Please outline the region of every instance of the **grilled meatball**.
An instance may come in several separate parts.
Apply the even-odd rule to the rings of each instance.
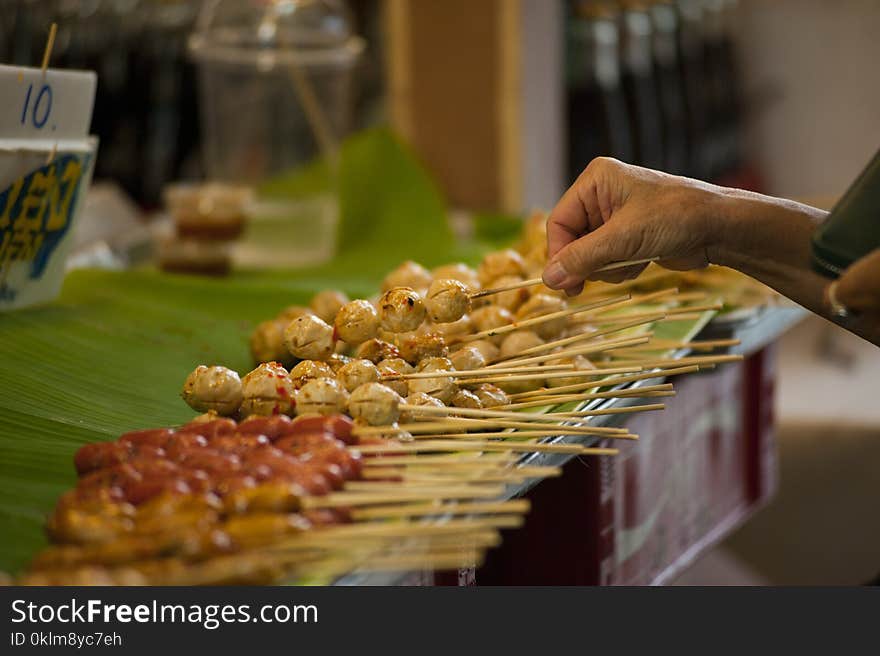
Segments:
[[[507,394],[501,389],[495,385],[488,383],[483,383],[478,386],[474,392],[484,408],[490,408],[509,404],[510,400]]]
[[[242,381],[243,400],[241,404],[241,412],[242,416],[257,415],[267,415],[290,414],[295,404],[294,396],[295,389],[286,369],[278,363],[263,363],[246,375]]]
[[[412,373],[416,370],[410,364],[401,358],[389,358],[379,362],[377,366],[380,376],[384,377],[393,374],[407,374]],[[386,380],[383,378],[380,382],[389,387],[403,397],[409,395],[409,388],[408,381],[403,379],[396,379]]]
[[[213,410],[222,415],[231,415],[238,411],[242,401],[242,382],[237,373],[225,367],[199,365],[187,378],[182,389],[181,396],[188,405],[199,412],[204,412]]]
[[[479,397],[474,393],[470,391],[461,389],[456,393],[451,400],[450,405],[454,407],[463,408],[479,409],[483,407]]]
[[[516,320],[523,320],[564,310],[567,306],[566,302],[560,298],[544,294],[535,294],[519,308],[516,314]],[[531,328],[545,340],[559,339],[569,323],[569,317],[563,317],[540,323]]]
[[[347,391],[351,392],[359,386],[372,382],[379,382],[380,376],[379,370],[375,364],[369,360],[365,359],[353,359],[339,369],[336,376],[338,380]]]
[[[444,407],[444,405],[439,399],[422,392],[410,394],[406,398],[406,405],[423,406]],[[408,410],[401,412],[400,421],[404,423],[410,423],[423,415],[415,411]]]
[[[394,333],[403,333],[417,330],[424,320],[426,315],[426,309],[421,297],[413,289],[406,287],[396,287],[386,292],[379,300],[379,310],[380,322],[382,329]]]
[[[475,327],[478,332],[481,332],[508,325],[513,322],[514,318],[510,312],[503,308],[493,305],[489,305],[474,310],[470,315]],[[485,338],[499,346],[504,337],[504,335],[487,337]]]
[[[448,353],[448,348],[445,341],[441,335],[433,332],[423,334],[413,333],[400,337],[398,341],[398,347],[401,357],[410,363],[415,364],[427,357],[445,357]]]
[[[488,298],[492,304],[500,306],[513,313],[529,298],[531,291],[529,288],[521,288],[492,294]],[[499,288],[524,281],[522,276],[503,276],[490,282],[485,288],[489,289]]]
[[[527,349],[542,345],[546,342],[534,332],[527,330],[521,330],[506,335],[501,343],[499,357],[501,359],[515,357]]]
[[[334,323],[336,335],[347,343],[354,345],[360,344],[368,340],[375,338],[380,324],[377,309],[367,300],[354,300],[344,305],[338,312]]]
[[[289,376],[296,389],[300,389],[310,380],[321,378],[333,378],[334,374],[332,369],[327,363],[313,360],[303,360],[290,370]]]
[[[249,342],[250,350],[253,360],[257,363],[276,361],[286,364],[292,363],[294,359],[284,344],[284,330],[289,322],[288,320],[275,318],[258,324],[252,333]]]
[[[471,303],[467,287],[459,281],[450,279],[435,279],[427,291],[425,302],[430,319],[437,323],[448,323],[458,321],[470,310]]]
[[[298,415],[307,414],[315,414],[328,415],[340,413],[345,411],[348,399],[348,393],[339,382],[332,378],[317,378],[307,382],[299,392],[297,396],[296,411]]]
[[[372,425],[389,425],[394,423],[398,420],[400,411],[399,406],[402,400],[398,394],[388,387],[379,383],[368,383],[357,388],[351,395],[349,402],[349,412],[354,419],[361,419]]]
[[[362,343],[356,350],[355,354],[356,358],[369,360],[376,364],[385,359],[400,358],[400,352],[398,348],[392,344],[383,340],[374,338]]]
[[[325,360],[333,353],[335,346],[333,330],[328,324],[316,316],[312,315],[303,315],[292,321],[285,330],[284,337],[285,344],[291,354],[300,359]]]
[[[317,293],[311,300],[310,305],[310,309],[320,318],[327,323],[332,325],[338,312],[343,306],[349,302],[349,298],[342,292],[335,290],[326,290]]]
[[[434,279],[447,279],[456,280],[464,284],[470,293],[476,292],[481,288],[477,272],[472,268],[462,263],[456,263],[437,267],[431,273]]]
[[[429,271],[420,265],[412,261],[406,261],[393,271],[387,275],[382,284],[382,291],[384,292],[397,287],[408,287],[417,290],[421,290],[427,288],[431,283],[432,277]]]
[[[526,268],[525,263],[521,255],[515,251],[508,249],[501,251],[490,253],[485,256],[478,269],[478,274],[479,280],[483,288],[488,288],[490,282],[504,276],[518,276],[521,280],[526,274]]]
[[[497,360],[501,351],[498,346],[489,340],[476,340],[468,343],[461,348],[468,347],[472,347],[477,349],[482,355],[487,363],[491,363]]]
[[[437,376],[426,378],[413,378],[409,380],[409,388],[411,393],[424,393],[436,398],[445,404],[449,403],[458,390],[458,386],[452,376]],[[441,372],[454,370],[451,363],[447,358],[430,358],[424,364],[424,368],[420,367],[420,372]]]
[[[468,345],[450,354],[449,358],[456,370],[465,371],[469,371],[485,367],[486,363],[486,359],[478,348]]]

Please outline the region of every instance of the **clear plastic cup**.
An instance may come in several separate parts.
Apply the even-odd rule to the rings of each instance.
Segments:
[[[336,0],[220,0],[206,3],[188,47],[198,66],[202,128],[202,156],[209,179],[253,185],[259,194],[261,185],[323,158],[334,168],[339,140],[349,131],[352,106],[353,71],[363,49],[363,41],[355,35],[345,4]],[[274,184],[270,211],[257,212],[240,251],[248,254],[248,266],[260,266],[259,250],[280,251],[280,246],[272,231],[295,238],[286,244],[284,263],[292,266],[315,263],[315,253],[333,254],[338,207],[333,187],[319,191],[283,190],[283,185]],[[314,229],[314,221],[324,221],[331,229]],[[266,262],[272,260],[278,266],[277,258],[267,252]]]

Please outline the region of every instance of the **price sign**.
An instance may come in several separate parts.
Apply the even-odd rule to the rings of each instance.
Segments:
[[[40,69],[6,66],[0,65],[0,147],[9,146],[6,141],[59,142],[75,140],[82,141],[88,134],[97,82],[96,73],[47,70],[45,76]]]
[[[0,66],[0,311],[47,301],[55,297],[61,286],[74,223],[89,183],[97,143],[88,134],[97,80],[93,72],[74,72]]]

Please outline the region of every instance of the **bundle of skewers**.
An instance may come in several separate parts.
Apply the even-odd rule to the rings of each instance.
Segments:
[[[464,567],[480,563],[484,550],[499,543],[499,529],[518,527],[529,503],[520,500],[495,501],[506,483],[557,475],[558,468],[520,466],[509,450],[492,455],[471,453],[441,454],[416,466],[405,457],[360,454],[368,446],[394,451],[395,442],[356,435],[351,420],[343,416],[296,418],[280,416],[243,420],[200,418],[178,429],[143,430],[125,434],[115,441],[86,444],[75,454],[74,463],[80,478],[75,488],[61,497],[46,526],[53,545],[39,553],[21,582],[27,584],[134,584],[177,585],[278,582],[295,577],[329,576],[353,570]],[[576,445],[539,445],[535,448],[577,453],[583,450]]]
[[[348,413],[360,430],[405,440],[427,435],[438,437],[451,434],[523,429],[498,422],[544,423],[549,435],[566,428],[561,420],[589,416],[586,411],[546,412],[547,407],[636,395],[646,398],[673,395],[669,383],[640,389],[606,389],[650,377],[648,371],[712,365],[734,357],[713,355],[683,360],[665,355],[679,348],[718,348],[734,342],[721,340],[703,344],[655,339],[650,328],[660,322],[690,320],[721,308],[718,302],[694,291],[682,295],[675,287],[636,295],[611,295],[584,302],[568,300],[532,276],[541,270],[546,237],[532,220],[521,247],[528,257],[511,249],[488,254],[476,270],[459,263],[430,270],[408,261],[384,278],[381,297],[351,300],[341,291],[323,291],[314,296],[309,306],[292,306],[257,326],[249,341],[257,367],[242,378],[236,372],[220,366],[198,366],[188,377],[181,392],[185,401],[197,411],[235,417]],[[626,411],[662,409],[662,404],[652,403]],[[527,416],[522,410],[545,408],[539,416]]]
[[[178,584],[268,582],[370,569],[441,569],[478,565],[486,549],[499,543],[498,529],[518,526],[529,504],[521,500],[504,500],[505,485],[559,474],[559,468],[528,466],[523,459],[538,452],[612,457],[617,440],[637,440],[626,428],[595,425],[593,417],[663,410],[655,399],[675,394],[670,382],[649,383],[739,358],[715,354],[675,357],[679,349],[712,350],[735,344],[732,340],[678,342],[653,336],[652,328],[661,322],[692,320],[720,307],[718,301],[699,292],[666,288],[643,293],[569,299],[543,286],[538,278],[547,244],[538,221],[531,220],[518,249],[489,253],[476,270],[459,263],[429,270],[409,261],[386,276],[378,298],[351,300],[338,290],[317,293],[308,307],[293,306],[257,326],[249,343],[257,366],[244,376],[222,366],[199,365],[185,380],[181,397],[201,415],[182,428],[136,431],[111,442],[86,445],[75,455],[79,484],[61,499],[47,526],[54,544],[36,557],[24,582]],[[608,399],[646,399],[639,404],[597,408]]]

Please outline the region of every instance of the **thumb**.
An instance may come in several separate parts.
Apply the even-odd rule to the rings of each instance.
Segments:
[[[630,259],[630,254],[626,252],[626,240],[620,238],[612,223],[608,223],[564,246],[547,265],[543,273],[543,282],[552,289],[578,289],[590,275],[603,266],[612,262]]]
[[[854,312],[880,312],[880,249],[877,249],[857,261],[844,271],[837,282],[837,297],[842,304]]]

